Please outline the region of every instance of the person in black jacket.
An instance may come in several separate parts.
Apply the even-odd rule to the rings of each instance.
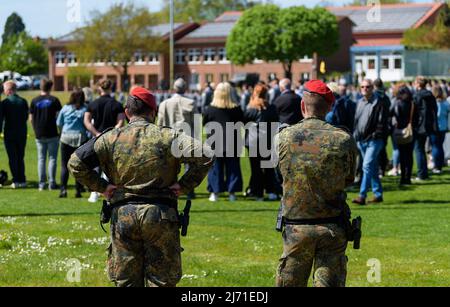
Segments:
[[[255,196],[259,202],[264,200],[264,190],[268,193],[269,200],[273,201],[278,199],[275,172],[273,167],[268,168],[261,164],[264,161],[269,161],[272,148],[272,137],[278,129],[279,118],[276,109],[274,105],[270,105],[267,99],[268,89],[264,84],[257,84],[255,88],[247,109],[244,114],[245,122],[252,123],[252,127],[246,131],[245,145],[249,151],[251,170],[251,176],[247,196]]]
[[[429,179],[429,177],[425,147],[427,137],[436,134],[438,131],[438,122],[437,118],[438,111],[437,102],[432,93],[426,89],[427,81],[424,77],[418,76],[415,81],[416,93],[414,97],[414,102],[416,110],[413,122],[415,141],[415,148],[416,160],[418,171],[416,180],[419,181]]]
[[[276,99],[274,103],[277,109],[281,124],[294,125],[300,122],[303,118],[301,111],[301,99],[291,88],[292,84],[290,79],[284,79],[280,81],[280,85],[281,95]]]
[[[16,94],[16,85],[13,81],[9,81],[4,84],[4,92],[7,97],[4,101],[0,102],[0,133],[4,131],[4,140],[5,146],[9,160],[9,164],[12,175],[13,184],[10,186],[14,189],[26,187],[25,166],[24,160],[27,137],[27,124],[29,108],[27,101]]]
[[[232,131],[232,135],[227,134],[227,126],[233,125],[237,123],[243,124],[244,119],[241,107],[233,102],[231,96],[231,87],[229,83],[219,83],[214,93],[214,97],[212,102],[203,115],[203,125],[208,129],[209,123],[212,123],[211,127],[215,134],[218,132],[213,130],[218,123],[221,126],[223,134],[212,137],[211,130],[208,134],[208,140],[220,138],[222,147],[216,143],[210,144],[215,152],[216,160],[208,175],[208,190],[211,194],[209,199],[212,203],[218,201],[219,194],[225,192],[229,192],[229,200],[233,202],[236,201],[236,192],[242,192],[243,186],[242,172],[240,166],[240,155],[243,148],[238,146],[242,141],[240,130]],[[229,151],[233,145],[234,152]],[[227,139],[230,135],[233,139]],[[241,138],[241,142],[237,141]]]
[[[396,90],[396,96],[393,104],[391,110],[392,126],[397,129],[403,129],[407,128],[409,124],[413,124],[411,121],[412,116],[413,98],[412,94],[408,87],[404,84],[400,84]],[[401,178],[400,185],[410,185],[413,165],[413,156],[414,142],[406,144],[397,144],[400,155]]]
[[[363,159],[363,176],[361,184],[360,193],[359,197],[352,202],[361,205],[365,205],[368,191],[371,185],[375,197],[368,203],[379,203],[383,202],[383,191],[381,182],[378,173],[378,158],[380,153],[384,146],[384,140],[389,130],[388,119],[389,121],[389,109],[385,103],[378,96],[374,94],[374,87],[371,79],[366,79],[361,84],[361,90],[363,97],[358,103],[356,112],[354,136],[356,140]]]

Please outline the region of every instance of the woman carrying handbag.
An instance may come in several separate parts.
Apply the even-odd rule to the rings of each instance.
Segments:
[[[401,180],[399,185],[411,185],[411,180],[413,164],[414,137],[413,134],[413,120],[415,111],[412,94],[406,85],[399,85],[396,96],[396,99],[394,103],[394,107],[391,109],[394,129],[393,137],[398,145],[400,156]]]

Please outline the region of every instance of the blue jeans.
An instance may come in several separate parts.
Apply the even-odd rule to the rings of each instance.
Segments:
[[[433,135],[430,136],[431,143],[432,145],[432,154],[433,158],[434,166],[435,169],[440,170],[444,167],[445,161],[444,147],[443,146],[445,140],[446,134],[446,132],[438,132],[437,134]]]
[[[367,142],[358,142],[358,147],[361,153],[363,161],[362,169],[363,173],[362,181],[360,191],[360,197],[366,198],[371,185],[375,197],[380,198],[382,197],[383,193],[381,182],[378,172],[378,158],[381,151],[384,147],[384,141],[381,139],[377,139],[375,140],[371,140]]]
[[[49,161],[48,166],[48,182],[51,187],[56,185],[56,181],[57,159],[59,144],[59,137],[51,138],[36,139],[37,150],[38,154],[38,165],[39,187],[44,188],[47,181],[46,165],[47,155],[48,154]]]
[[[427,157],[426,153],[425,148],[427,137],[427,135],[422,135],[416,134],[415,137],[415,151],[417,166],[418,171],[417,173],[417,177],[423,180],[428,179],[429,177],[428,172]]]
[[[242,175],[240,167],[240,157],[236,158],[217,158],[213,166],[210,170],[208,176],[208,191],[212,193],[218,193],[227,192],[231,193],[240,192],[243,190],[243,182]]]
[[[395,137],[392,137],[393,153],[393,167],[399,167],[400,165],[400,153],[399,148],[394,138]]]

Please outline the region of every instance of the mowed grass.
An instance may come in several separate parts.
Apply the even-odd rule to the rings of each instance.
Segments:
[[[37,157],[34,136],[30,129],[26,156],[27,176],[31,186],[25,190],[13,190],[8,187],[0,188],[0,286],[111,286],[106,273],[106,250],[109,238],[99,227],[99,214],[101,203],[91,204],[87,202],[88,193],[82,201],[75,199],[72,185],[68,199],[60,200],[57,191],[37,192]],[[432,181],[399,190],[396,178],[384,178],[385,204],[363,207],[352,206],[353,214],[363,216],[363,237],[361,250],[348,249],[348,286],[450,286],[450,246],[449,242],[450,200],[450,173],[448,168],[443,176],[434,176]],[[215,204],[209,203],[205,181],[197,191],[199,198],[194,200],[188,237],[182,238],[183,254],[183,278],[179,286],[273,286],[278,259],[282,252],[281,235],[274,230],[278,206],[277,202],[255,203],[241,197],[237,203],[229,203],[225,197]],[[80,283],[70,283],[66,277],[69,270],[68,260],[76,258],[82,263]],[[381,283],[368,283],[368,259],[378,259],[381,264]],[[6,154],[2,143],[0,147],[0,169],[8,169]],[[247,158],[242,158],[242,167],[245,183],[248,183],[250,173]],[[351,192],[349,198],[355,197],[357,193]],[[184,207],[184,199],[179,202]]]

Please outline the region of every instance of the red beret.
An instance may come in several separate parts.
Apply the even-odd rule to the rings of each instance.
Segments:
[[[139,99],[149,106],[152,110],[157,110],[157,107],[156,100],[153,94],[148,90],[142,87],[136,87],[130,92],[131,96],[132,96]]]
[[[325,83],[319,80],[311,80],[305,84],[305,91],[310,92],[308,93],[313,93],[317,94],[321,96],[326,100],[329,105],[332,105],[335,101],[335,97],[333,93],[327,86]]]

